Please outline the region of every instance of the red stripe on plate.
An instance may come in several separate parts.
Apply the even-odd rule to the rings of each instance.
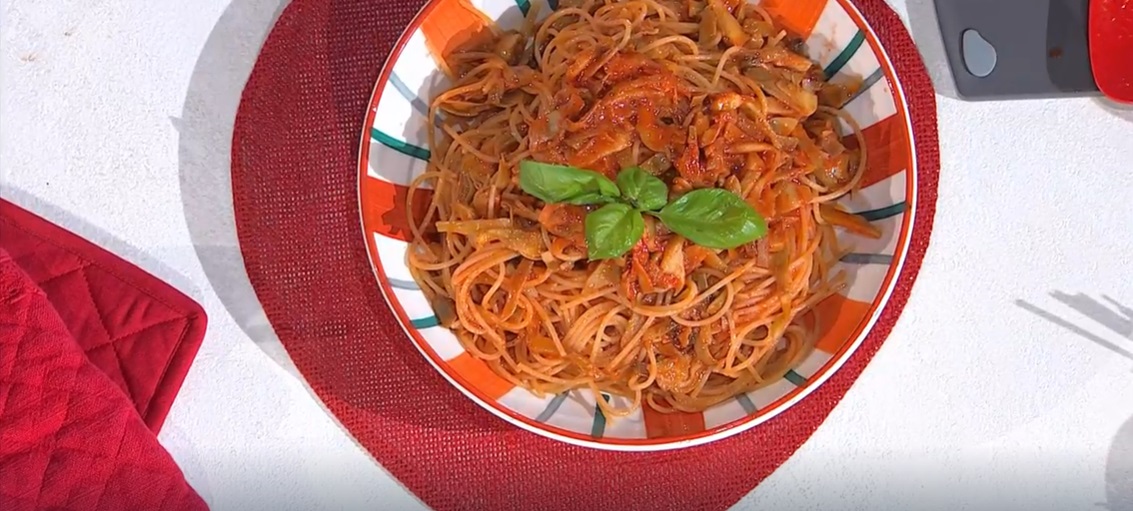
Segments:
[[[363,200],[361,200],[363,220],[366,228],[384,236],[408,242],[412,236],[407,210],[408,187],[395,184],[366,176],[363,180],[362,187]],[[419,224],[423,220],[432,196],[432,191],[427,189],[417,189],[413,197],[414,222]],[[398,260],[397,264],[404,263]]]
[[[816,346],[818,350],[835,355],[845,344],[851,340],[858,326],[865,321],[870,313],[870,304],[850,299],[840,294],[836,294],[818,303],[815,312],[817,316],[819,337]]]
[[[485,362],[472,356],[465,351],[455,358],[445,362],[452,370],[463,378],[467,384],[475,388],[478,393],[493,401],[497,400],[513,389],[514,385],[495,373]]]
[[[642,408],[646,430],[648,438],[671,438],[703,432],[706,428],[703,413],[683,413],[679,412],[669,413],[663,413],[655,410],[647,404],[643,404]]]
[[[759,5],[768,11],[772,18],[792,32],[804,38],[809,37],[827,3],[827,0],[764,0]]]
[[[865,140],[867,151],[867,160],[865,173],[859,186],[864,188],[882,181],[907,169],[911,160],[911,156],[909,151],[910,143],[905,126],[899,114],[895,114],[864,129],[862,134]],[[858,147],[858,142],[856,136],[850,135],[845,138],[847,146],[854,148]]]

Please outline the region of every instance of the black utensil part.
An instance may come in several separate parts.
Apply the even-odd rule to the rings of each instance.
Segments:
[[[1088,49],[1088,0],[934,0],[946,52],[959,95],[965,99],[1011,99],[1095,95],[1099,92],[1093,78]],[[978,44],[972,45],[972,34],[965,40],[965,33],[974,30],[995,49],[995,66],[988,75],[980,77]]]

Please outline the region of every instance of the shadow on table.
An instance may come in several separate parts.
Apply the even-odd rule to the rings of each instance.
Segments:
[[[1133,339],[1133,310],[1106,296],[1101,297],[1108,305],[1081,293],[1073,295],[1055,291],[1050,294],[1054,299],[1070,307],[1079,313],[1086,316],[1115,333],[1123,339]],[[1133,352],[1099,336],[1066,319],[1023,300],[1017,300],[1016,305],[1036,315],[1133,361]]]
[[[1133,511],[1133,416],[1119,428],[1109,451],[1106,468],[1106,485],[1107,503],[1102,507],[1111,511]],[[1084,294],[1072,294],[1053,292],[1052,297],[1114,333],[1120,338],[1133,341],[1133,310],[1104,295],[1100,301]],[[1062,317],[1022,300],[1015,303],[1022,308],[1118,354],[1133,361],[1133,352],[1109,341]]]
[[[1120,119],[1133,124],[1133,105],[1121,104],[1104,97],[1101,97],[1094,100],[1103,110]]]
[[[1133,416],[1120,427],[1108,454],[1106,472],[1106,485],[1107,503],[1104,508],[1113,511],[1133,511]]]
[[[193,70],[181,116],[171,120],[179,133],[179,175],[184,212],[192,241],[207,277],[221,301],[236,322],[264,352],[283,368],[295,376],[299,374],[274,333],[247,277],[236,234],[230,176],[230,159],[234,120],[245,82],[250,74],[263,41],[287,4],[287,0],[236,0],[229,5],[210,34]]]

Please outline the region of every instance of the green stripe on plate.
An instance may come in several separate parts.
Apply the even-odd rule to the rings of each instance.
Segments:
[[[409,88],[400,78],[395,72],[391,72],[388,81],[402,97],[409,101],[413,109],[422,114],[428,115],[428,105]]]
[[[435,327],[439,325],[439,321],[436,316],[431,316],[423,318],[415,319],[411,320],[411,323],[414,328],[421,329]]]
[[[592,438],[601,438],[603,437],[606,424],[606,419],[600,407],[596,403],[595,408],[595,415],[592,427],[591,434]],[[610,398],[604,394],[601,394],[601,398],[608,403]]]
[[[410,102],[411,107],[416,111],[423,116],[429,115],[429,108],[427,104],[402,81],[395,71],[391,73],[388,81],[403,98]],[[439,111],[433,120],[434,124],[437,128],[441,128],[442,117]]]
[[[740,394],[734,397],[736,400],[748,415],[756,413],[758,409],[747,394]]]
[[[903,201],[896,204],[882,208],[856,213],[858,215],[871,222],[896,216],[905,212],[907,204]]]
[[[864,41],[865,36],[863,31],[859,30],[850,41],[849,43],[829,65],[824,70],[825,75],[829,78],[833,77],[837,72],[841,70],[857,51]]]
[[[530,4],[529,0],[516,0],[516,4],[524,15],[525,16],[527,15],[530,9]]]
[[[403,280],[390,277],[388,279],[390,286],[394,288],[408,290],[420,290],[420,288],[415,281],[407,280]]]
[[[843,105],[844,106],[849,104],[869,90],[873,86],[880,81],[883,75],[882,69],[880,68],[872,73],[864,80],[859,89],[850,96]]]
[[[557,395],[549,402],[547,406],[535,419],[538,422],[544,422],[550,419],[557,411],[569,395],[565,392]]]
[[[408,156],[427,162],[430,158],[430,152],[426,149],[419,147],[397,139],[387,134],[376,128],[371,128],[371,138],[392,149]]]
[[[784,376],[784,379],[797,386],[800,387],[804,386],[806,383],[806,378],[802,376],[793,370],[789,370]]]
[[[869,265],[891,265],[894,259],[892,255],[883,254],[861,253],[850,253],[843,256],[840,261],[848,264]]]

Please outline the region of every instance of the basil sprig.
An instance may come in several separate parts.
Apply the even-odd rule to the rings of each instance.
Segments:
[[[669,203],[667,184],[639,167],[624,168],[616,178],[616,183],[599,173],[573,167],[528,161],[522,161],[519,170],[519,184],[525,192],[547,203],[564,203],[576,205],[605,205],[585,216],[585,229],[589,260],[616,258],[626,253],[640,240],[644,232],[643,213],[654,215],[671,230],[696,244],[712,249],[730,249],[766,236],[767,226],[765,219],[738,195],[723,189],[698,189],[685,194]]]

